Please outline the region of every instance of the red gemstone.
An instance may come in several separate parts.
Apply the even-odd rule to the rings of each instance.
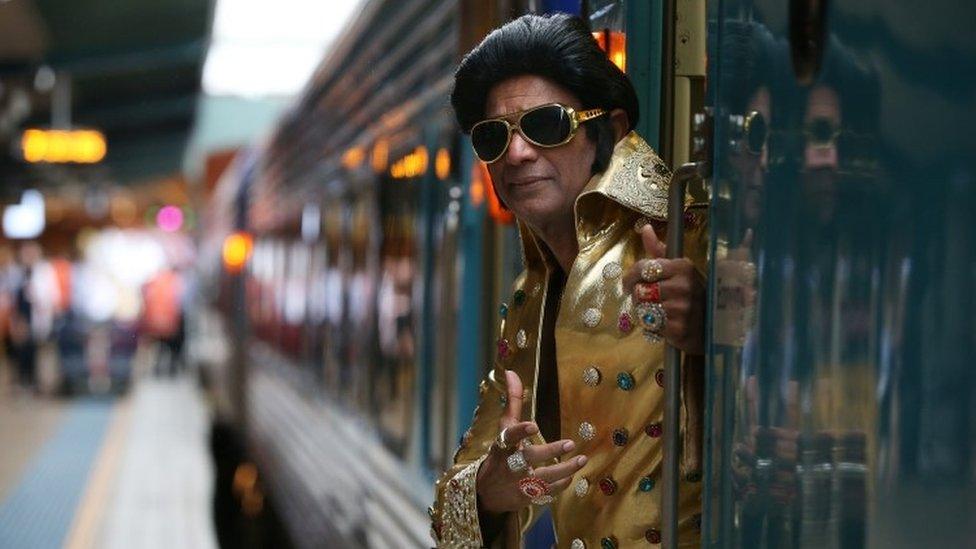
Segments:
[[[655,544],[659,544],[661,541],[661,535],[659,530],[652,528],[645,531],[645,539],[650,543]]]
[[[645,426],[645,433],[649,436],[653,438],[657,438],[661,436],[663,431],[662,425],[659,423],[653,423]]]
[[[504,359],[508,357],[511,351],[509,343],[506,339],[499,339],[497,342],[497,351],[499,359]]]
[[[616,492],[617,488],[617,484],[611,477],[605,477],[599,481],[599,487],[602,492],[608,496],[612,495]]]
[[[663,388],[664,386],[665,381],[664,376],[664,369],[660,369],[656,371],[655,375],[655,379],[658,385]]]
[[[618,326],[619,330],[626,333],[630,332],[633,328],[633,321],[629,313],[622,313],[618,320]]]

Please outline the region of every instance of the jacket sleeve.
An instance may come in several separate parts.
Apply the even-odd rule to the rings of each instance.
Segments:
[[[498,433],[499,420],[505,408],[505,396],[507,392],[503,371],[496,367],[479,386],[479,403],[475,411],[471,426],[464,435],[454,458],[454,465],[444,473],[436,483],[434,505],[428,510],[432,520],[432,535],[438,547],[463,548],[481,547],[485,545],[481,537],[481,530],[478,518],[477,499],[475,484],[478,471]]]

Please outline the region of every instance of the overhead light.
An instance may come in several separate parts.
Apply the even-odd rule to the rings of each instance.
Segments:
[[[4,211],[2,223],[4,235],[10,239],[32,239],[38,237],[43,231],[45,227],[45,204],[43,196],[39,191],[31,189],[23,193],[20,203],[7,206]]]

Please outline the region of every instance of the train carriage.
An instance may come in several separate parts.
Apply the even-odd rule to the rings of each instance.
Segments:
[[[976,204],[972,159],[976,42],[960,24],[976,15],[971,7],[951,7],[964,14],[945,22],[950,2],[939,0],[931,13],[876,1],[668,0],[519,1],[374,0],[367,3],[265,143],[239,158],[218,186],[206,235],[215,265],[224,236],[244,237],[253,248],[245,265],[227,264],[213,283],[221,298],[211,302],[227,352],[209,368],[219,403],[216,425],[239,442],[241,452],[218,460],[218,491],[251,518],[278,523],[296,547],[344,546],[401,547],[431,545],[425,509],[433,497],[432,480],[447,466],[474,407],[478,383],[490,364],[498,309],[521,268],[515,227],[452,117],[447,99],[458,57],[497,24],[526,11],[572,11],[589,19],[596,40],[633,79],[641,104],[640,133],[675,167],[694,161],[707,177],[689,190],[691,201],[708,202],[711,232],[702,546],[736,547],[964,546],[976,537],[965,520],[976,484],[976,378],[965,360],[976,351],[974,230],[968,214]],[[554,542],[544,520],[526,543],[544,547]],[[280,532],[266,525],[251,541],[258,546]]]

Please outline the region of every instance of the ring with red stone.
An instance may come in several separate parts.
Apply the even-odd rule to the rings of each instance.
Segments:
[[[635,285],[635,290],[634,290],[637,301],[643,303],[658,303],[661,301],[660,282],[654,282],[652,283],[639,283]]]
[[[534,476],[528,476],[518,480],[518,486],[523,495],[527,497],[531,500],[550,495],[550,486],[543,480]]]
[[[654,259],[647,261],[641,269],[640,274],[641,279],[645,282],[655,282],[659,280],[663,277],[663,265],[661,261],[657,259]]]

